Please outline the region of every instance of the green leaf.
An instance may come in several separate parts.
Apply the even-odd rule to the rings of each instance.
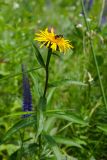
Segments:
[[[30,126],[36,122],[36,119],[34,117],[30,118],[32,117],[28,118],[25,118],[21,120],[14,125],[12,126],[14,127],[12,127],[7,131],[2,139],[2,141],[0,143],[1,144],[6,141],[14,134],[22,128],[24,128],[28,126]]]
[[[85,121],[78,116],[73,114],[69,114],[64,112],[59,112],[55,113],[48,113],[47,116],[53,116],[57,118],[62,119],[75,123],[80,124],[86,126],[88,125],[88,122]]]
[[[39,51],[35,44],[33,42],[33,45],[35,49],[35,54],[39,64],[44,68],[45,68],[45,64],[40,52]]]
[[[25,115],[30,114],[34,114],[34,111],[27,111],[29,112],[21,111],[23,112],[19,112],[10,114],[3,116],[0,115],[1,117],[0,116],[0,121],[4,119],[4,118],[13,117]]]
[[[44,126],[44,113],[46,106],[46,98],[44,97],[40,97],[38,108],[38,114],[37,112],[38,116],[37,115],[38,120],[37,118],[38,128],[36,138],[37,139],[39,135],[40,135],[43,130]]]
[[[6,151],[9,156],[18,150],[20,146],[16,144],[12,143],[14,144],[2,144],[0,147],[0,151]],[[1,160],[1,156],[0,158]],[[12,158],[12,160],[13,160],[13,159]]]
[[[37,118],[38,117],[37,121],[38,127],[37,131],[36,138],[37,139],[39,135],[40,135],[43,130],[44,124],[44,118],[43,111],[41,109],[38,113],[38,114]]]
[[[43,98],[41,95],[39,102],[39,108],[43,111],[47,110],[46,109],[46,99],[43,95]]]
[[[49,135],[44,135],[45,138],[48,143],[52,149],[57,159],[58,160],[62,160],[62,156],[58,147],[53,137]]]
[[[102,124],[104,125],[97,126],[97,128],[106,133],[107,133],[107,124]]]
[[[47,106],[51,101],[52,97],[56,89],[57,88],[52,88],[49,93],[47,97]]]
[[[61,137],[56,136],[54,137],[56,142],[62,144],[64,144],[68,146],[74,146],[80,148],[82,148],[82,146],[74,140],[73,140],[69,138]]]
[[[2,78],[0,78],[0,82],[2,79],[4,81],[5,80],[9,80],[7,79],[13,78],[19,76],[23,75],[22,74],[22,72],[14,74],[11,73],[10,75],[7,75]],[[26,73],[35,71],[36,70],[41,69],[41,67],[37,67],[26,71]]]
[[[59,81],[55,81],[53,82],[48,84],[48,87],[58,87],[62,85],[69,85],[67,84],[73,85],[86,86],[88,85],[82,82],[76,81],[74,81],[70,79],[64,79]]]
[[[51,129],[52,131],[52,127],[53,129],[56,121],[56,118],[54,117],[50,117],[46,119],[44,126],[44,130],[49,133],[50,131]]]
[[[20,151],[20,149],[17,150],[12,154],[9,156],[9,160],[16,160],[16,156],[18,159],[18,154]]]
[[[33,87],[34,91],[34,97],[36,97],[36,99],[40,99],[39,98],[42,94],[42,90],[40,86],[40,77],[38,76],[41,76],[37,74],[39,73],[30,73],[30,75],[32,79],[34,86],[33,84],[34,88]]]

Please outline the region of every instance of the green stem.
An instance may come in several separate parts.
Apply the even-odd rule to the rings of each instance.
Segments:
[[[39,140],[39,150],[38,157],[40,160],[41,156],[42,147],[41,144],[41,137],[42,139],[41,135],[41,133],[38,138]]]
[[[103,97],[103,100],[106,108],[107,110],[107,102],[104,90],[103,84],[101,78],[99,69],[98,64],[95,53],[92,41],[91,36],[89,36],[89,40],[92,54],[93,54],[93,58],[94,58],[95,65],[97,72],[100,85],[101,92]],[[87,21],[87,18],[84,6],[83,1],[84,0],[81,0],[82,7],[84,15],[84,18],[87,29],[87,30],[90,34],[90,29],[89,25]]]
[[[24,138],[25,128],[24,131],[22,133],[20,132],[21,146],[20,149],[21,147],[20,151],[20,155],[19,159],[22,160],[23,148],[23,144]]]
[[[49,72],[49,64],[51,56],[51,52],[52,53],[51,49],[48,49],[48,53],[47,58],[45,71],[46,73],[46,77],[45,84],[43,97],[47,96],[46,95],[47,90],[48,86]]]
[[[48,49],[48,52],[47,57],[45,70],[46,74],[45,85],[44,89],[43,98],[45,98],[48,86],[49,72],[49,65],[52,51],[51,49]],[[40,134],[38,138],[39,144],[39,151],[38,156],[40,160],[41,157],[42,145],[41,140],[42,142],[42,135]],[[43,113],[43,110],[42,111]]]

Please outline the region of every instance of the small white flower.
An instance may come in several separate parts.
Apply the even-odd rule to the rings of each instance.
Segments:
[[[86,83],[90,83],[91,84],[94,79],[93,78],[91,74],[91,73],[86,70],[85,73],[83,82]]]
[[[87,18],[87,21],[90,22],[92,20],[89,18]]]
[[[88,82],[92,82],[93,80],[93,79],[90,73],[88,72],[87,71],[88,77]]]
[[[77,24],[76,27],[78,28],[82,28],[84,26],[81,24]]]
[[[79,17],[83,17],[83,14],[81,13],[80,12]]]
[[[20,4],[19,6],[19,3],[15,2],[13,4],[13,8],[15,9],[19,8]]]

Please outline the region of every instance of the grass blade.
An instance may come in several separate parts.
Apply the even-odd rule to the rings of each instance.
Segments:
[[[24,119],[23,119],[18,122],[14,125],[12,126],[14,127],[12,127],[7,131],[2,139],[2,141],[0,143],[1,144],[8,140],[10,137],[22,128],[24,128],[28,126],[30,126],[36,122],[36,119],[32,118],[34,119],[26,118]]]
[[[68,84],[72,85],[85,86],[86,86],[88,85],[84,83],[79,81],[74,81],[70,79],[62,79],[64,80],[55,81],[49,84],[48,83],[48,87],[58,87],[64,85],[70,85]]]
[[[86,126],[88,125],[88,122],[84,121],[83,119],[76,115],[72,114],[68,114],[63,112],[58,112],[60,113],[48,113],[48,116],[51,116],[52,118],[52,116],[59,119],[63,119],[74,123],[80,124]]]
[[[57,160],[62,160],[62,158],[60,157],[62,157],[59,149],[53,137],[49,135],[44,135],[45,138],[48,143],[52,149],[55,155]]]

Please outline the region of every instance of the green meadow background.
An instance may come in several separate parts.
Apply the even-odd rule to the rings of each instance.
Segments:
[[[107,28],[106,24],[100,26],[100,21],[102,9],[102,0],[94,1],[92,8],[87,14],[87,18],[86,19],[90,27],[90,30],[87,29],[84,19],[84,15],[81,15],[82,10],[81,1],[69,0],[37,0],[0,0],[0,160],[79,160],[107,160],[107,106],[106,99],[104,102],[104,95],[107,96]],[[45,72],[38,62],[35,55],[35,50],[32,43],[36,44],[45,62],[48,50],[44,47],[40,48],[38,42],[34,41],[35,33],[46,28],[50,28],[51,26],[55,29],[56,34],[61,34],[67,39],[69,39],[74,47],[74,49],[70,50],[65,54],[56,51],[56,55],[52,55],[49,70],[49,87],[47,93],[47,102],[45,119],[43,132],[41,130],[41,149],[38,145],[38,141],[35,137],[38,132],[36,118],[38,113],[37,108],[39,99],[43,92],[45,77]],[[22,116],[23,93],[22,80],[22,76],[21,65],[24,64],[28,73],[32,96],[33,114],[31,117],[23,119]],[[94,57],[92,56],[94,51],[98,66],[97,71]],[[102,94],[100,81],[102,81],[104,93]],[[91,41],[93,48],[93,51],[89,42]],[[98,70],[100,75],[98,77]]]

